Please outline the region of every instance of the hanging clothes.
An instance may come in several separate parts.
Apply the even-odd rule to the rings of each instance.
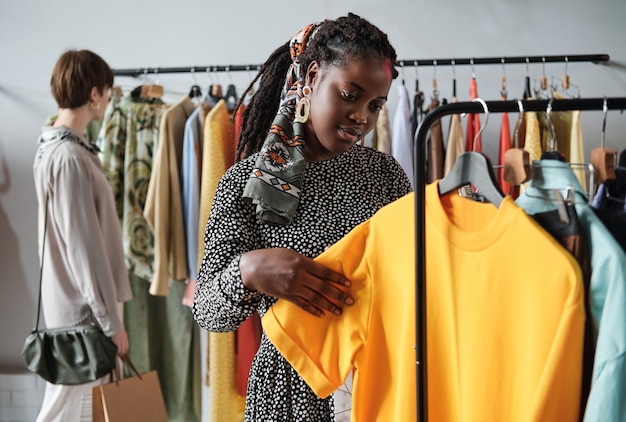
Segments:
[[[539,123],[538,114],[535,112],[524,112],[524,125],[525,129],[524,144],[524,149],[529,153],[529,160],[532,164],[533,161],[540,160],[543,150],[541,142],[541,131]]]
[[[432,123],[429,130],[429,136],[427,146],[427,183],[430,183],[443,177],[444,151],[442,127],[441,126],[441,119],[438,119]],[[440,104],[439,99],[434,97],[428,108],[429,112],[435,109]]]
[[[575,191],[575,208],[581,223],[588,235],[591,253],[590,301],[591,315],[595,332],[597,336],[591,388],[585,411],[585,420],[626,420],[626,403],[623,399],[626,395],[626,331],[623,326],[626,319],[626,309],[623,305],[626,301],[626,255],[614,238],[598,218],[588,203],[588,199],[576,176],[567,163],[556,160],[542,160],[533,164],[533,177],[525,191],[515,202],[530,214],[552,210],[556,207],[551,195],[551,189],[563,190],[567,187],[573,187]]]
[[[203,127],[202,165],[200,187],[199,231],[197,237],[198,246],[197,267],[199,269],[204,253],[204,238],[205,230],[218,182],[224,172],[234,161],[234,143],[232,139],[234,135],[229,113],[225,101],[219,100],[206,115]]]
[[[622,150],[619,154],[615,168],[615,180],[606,182],[599,185],[591,205],[596,209],[615,212],[622,212],[626,211],[626,150]]]
[[[158,372],[162,391],[170,422],[195,422],[200,420],[200,357],[198,345],[198,329],[188,309],[181,304],[185,286],[181,282],[172,286],[167,297],[149,294],[149,281],[153,273],[154,247],[154,234],[143,214],[153,162],[153,153],[158,145],[160,120],[168,107],[161,99],[136,97],[131,94],[110,102],[104,116],[98,140],[101,151],[99,157],[115,196],[118,213],[122,226],[122,234],[133,300],[124,304],[124,322],[131,344],[128,354],[141,373],[153,370]],[[177,353],[162,353],[173,350]]]
[[[245,397],[247,392],[248,377],[254,357],[260,345],[262,333],[260,318],[256,310],[236,331],[236,340],[235,351],[237,359],[236,364],[236,384],[239,395]],[[235,115],[234,138],[237,141],[241,132],[243,119],[243,113],[245,110],[245,106],[241,106]],[[234,149],[235,151],[237,146],[235,142]]]
[[[542,420],[577,421],[580,375],[576,370],[580,366],[584,317],[582,309],[583,294],[580,271],[575,259],[507,196],[498,208],[454,195],[440,196],[436,182],[426,186],[426,210],[427,308],[427,355],[437,357],[428,361],[428,415],[434,421],[517,421]],[[412,272],[415,264],[414,221],[414,197],[411,193],[385,207],[315,259],[349,278],[356,305],[344,308],[341,316],[314,317],[289,301],[279,301],[263,316],[262,323],[268,337],[320,397],[325,397],[341,384],[349,372],[354,371],[352,411],[353,420],[384,420],[403,421],[416,419],[415,356],[415,330],[414,283],[407,284],[406,274]],[[518,266],[516,254],[502,252],[515,250],[536,265]],[[479,381],[497,379],[496,383]]]
[[[129,95],[112,100],[106,109],[97,143],[100,150],[99,157],[115,198],[117,211],[122,227],[123,244],[129,273],[148,281],[154,271],[154,236],[152,228],[144,218],[143,213],[153,161],[153,152],[158,144],[158,127],[161,117],[167,106],[159,99],[154,99],[149,103],[136,100]]]
[[[450,120],[447,143],[445,153],[444,172],[444,176],[449,173],[453,166],[457,156],[465,152],[465,147],[464,138],[461,120],[461,116],[456,113],[451,115]],[[453,96],[452,101],[454,103],[458,102],[457,98]]]
[[[467,114],[466,139],[465,151],[471,151],[482,152],[481,136],[475,137],[479,132],[481,125],[479,114]],[[472,101],[478,97],[477,80],[473,75],[470,81],[470,87],[469,91],[470,95],[470,100]]]
[[[504,180],[504,157],[507,151],[512,148],[511,141],[511,134],[510,130],[509,117],[507,112],[503,112],[501,126],[500,130],[498,163],[501,167],[497,170],[498,182],[502,191],[506,194],[511,194],[511,186],[508,182]],[[506,101],[506,96],[503,96],[501,100]]]
[[[388,107],[384,105],[381,110],[373,133],[372,142],[372,147],[377,150],[386,153],[391,154],[391,131],[390,127]]]
[[[615,180],[606,182],[598,186],[597,192],[593,199],[591,205],[596,214],[615,238],[622,248],[626,250],[626,219],[626,149],[619,154],[618,162],[615,168]]]
[[[237,111],[234,117],[234,140],[233,151],[237,150],[240,134],[242,130],[243,124],[243,114],[247,106],[242,104],[240,108]]]
[[[534,213],[531,217],[536,221],[566,249],[574,256],[582,271],[582,277],[584,289],[584,295],[585,315],[591,315],[590,300],[589,301],[590,291],[591,265],[589,240],[587,234],[582,228],[573,203],[563,199],[557,210]],[[581,418],[584,413],[590,390],[595,350],[595,331],[590,317],[585,319],[583,354],[581,373],[580,412]]]
[[[411,121],[411,114],[408,93],[405,84],[399,84],[397,88],[398,98],[398,102],[393,122],[392,131],[391,149],[392,155],[399,163],[404,170],[413,186],[414,181],[413,170],[413,135]]]
[[[185,123],[181,170],[183,217],[183,221],[185,229],[185,237],[188,279],[183,304],[192,307],[198,271],[197,265],[198,247],[197,237],[199,232],[200,186],[201,162],[203,135],[204,114],[210,107],[204,102],[197,106]]]
[[[607,230],[611,233],[622,248],[626,251],[626,230],[623,229],[626,227],[626,212],[611,212],[600,209],[594,209],[594,211],[599,218],[607,228]]]
[[[550,113],[553,126],[556,144],[556,149],[564,155],[566,161],[570,163],[585,163],[582,130],[580,118],[581,114],[581,110],[573,110],[569,111],[562,111]],[[546,114],[542,112],[540,121],[542,126],[542,141],[543,151],[549,150],[549,146],[550,134]],[[590,188],[588,178],[584,169],[577,167],[573,169],[581,186],[588,192]],[[554,98],[562,100],[562,96],[554,91]]]
[[[416,79],[415,84],[415,92],[413,98],[413,111],[411,117],[412,129],[412,133],[415,133],[425,114],[423,109],[424,103],[424,94],[419,88],[419,81],[420,80]]]
[[[185,123],[196,107],[189,96],[185,96],[168,109],[161,118],[159,130],[159,139],[144,208],[144,216],[153,229],[155,245],[154,266],[154,273],[151,279],[150,294],[166,296],[168,293],[171,279],[178,281],[186,280],[188,276],[187,267],[187,255],[185,244],[180,174]],[[170,274],[170,263],[173,270]]]
[[[206,224],[219,180],[223,174],[234,161],[234,134],[230,116],[226,103],[222,98],[211,110],[207,115],[204,124],[204,131],[200,193],[199,231],[197,236],[198,246],[197,267],[201,264],[204,253],[204,238]],[[245,398],[238,394],[236,382],[236,332],[217,333],[209,332],[208,337],[208,379],[210,399],[209,420],[213,422],[237,422],[243,419],[245,404]]]

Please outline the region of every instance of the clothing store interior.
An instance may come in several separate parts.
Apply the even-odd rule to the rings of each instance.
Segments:
[[[58,57],[68,49],[89,49],[104,58],[114,72],[114,84],[103,120],[90,125],[87,138],[99,147],[104,171],[130,171],[123,154],[136,154],[149,173],[141,186],[109,179],[117,202],[133,299],[124,304],[123,319],[130,346],[128,354],[140,372],[157,371],[169,421],[244,421],[248,372],[260,343],[262,326],[256,313],[233,332],[216,333],[200,328],[192,313],[196,284],[204,250],[204,233],[218,179],[236,158],[211,171],[202,164],[235,149],[238,132],[234,107],[268,56],[307,24],[356,13],[385,32],[397,53],[398,78],[394,79],[374,130],[364,138],[365,146],[393,156],[405,171],[414,190],[409,209],[390,224],[412,243],[392,262],[370,257],[376,265],[402,267],[401,281],[372,278],[372,285],[395,282],[402,291],[390,291],[409,309],[379,314],[390,333],[401,329],[409,347],[376,369],[381,374],[359,374],[360,350],[328,352],[348,343],[319,334],[320,342],[338,342],[302,351],[300,365],[317,365],[311,383],[333,385],[334,421],[348,421],[377,410],[382,420],[471,421],[461,411],[506,416],[505,420],[626,420],[626,156],[626,29],[624,0],[503,2],[498,0],[429,2],[348,0],[289,3],[277,0],[226,2],[142,0],[131,2],[24,1],[11,0],[0,3],[0,269],[4,285],[0,306],[0,422],[36,420],[47,383],[26,369],[20,351],[37,313],[39,285],[38,203],[33,180],[33,162],[43,125],[59,110],[50,92],[50,74]],[[496,232],[463,236],[452,223],[442,226],[446,215],[478,214],[468,227],[508,224],[521,237],[502,239],[497,253],[479,246]],[[136,150],[119,151],[120,116],[115,107],[132,113],[133,106],[152,108],[152,118],[140,129],[130,125],[123,130],[128,139],[135,138]],[[130,220],[131,211],[143,217],[144,207],[158,208],[155,196],[144,196],[158,183],[169,186],[164,208],[144,221]],[[170,117],[170,147],[158,145],[161,116],[178,107]],[[439,194],[459,190],[438,212],[428,206],[438,183]],[[378,378],[407,402],[400,405],[366,381]],[[384,409],[408,406],[410,418],[384,417]],[[192,118],[202,123],[193,140],[186,122]],[[305,336],[294,327],[294,335],[316,338],[314,322]],[[316,328],[340,335],[350,332],[323,326]],[[282,323],[277,312],[272,330]],[[574,232],[563,228],[577,222]]]

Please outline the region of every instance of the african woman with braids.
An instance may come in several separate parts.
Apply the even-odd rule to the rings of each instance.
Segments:
[[[320,318],[327,312],[340,315],[343,307],[355,304],[349,293],[350,281],[314,261],[315,257],[385,205],[407,194],[411,189],[409,180],[398,163],[389,155],[361,145],[362,140],[374,127],[397,72],[394,66],[396,54],[385,33],[363,18],[350,13],[346,16],[309,25],[296,34],[292,40],[278,48],[263,65],[250,87],[260,78],[260,85],[244,111],[243,124],[238,143],[237,162],[222,177],[217,188],[205,234],[205,248],[193,309],[194,318],[201,327],[213,332],[232,332],[257,310],[262,317],[277,299],[289,300]],[[245,421],[333,421],[333,398],[318,398],[263,334],[249,377]]]

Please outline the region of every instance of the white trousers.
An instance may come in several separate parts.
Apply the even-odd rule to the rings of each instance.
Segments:
[[[72,422],[91,421],[91,403],[92,387],[109,382],[109,377],[108,375],[93,382],[74,386],[58,385],[47,383],[45,388],[44,397],[41,409],[36,420],[38,422]],[[81,406],[86,406],[89,408],[83,410]],[[85,415],[89,416],[85,420]]]

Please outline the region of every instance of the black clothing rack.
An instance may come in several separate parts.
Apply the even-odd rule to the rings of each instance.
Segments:
[[[610,58],[608,54],[575,54],[577,55],[513,56],[491,57],[446,58],[424,59],[406,59],[397,61],[397,65],[401,67],[434,66],[461,65],[511,64],[516,64],[568,62],[590,62],[595,63],[608,62]],[[153,67],[118,69],[113,70],[114,76],[125,76],[138,77],[144,75],[153,75],[173,73],[185,73],[245,71],[251,71],[260,69],[261,65],[257,64],[248,64],[246,65],[220,65],[198,66],[176,67]]]
[[[419,422],[427,421],[426,333],[425,282],[426,269],[425,248],[425,209],[426,161],[425,140],[431,124],[444,115],[466,113],[483,113],[482,104],[474,102],[460,102],[445,104],[434,109],[424,116],[415,132],[414,145],[415,226],[415,242],[416,252],[415,261],[416,346],[417,418]],[[489,65],[548,63],[592,62],[596,64],[610,61],[609,54],[574,54],[572,55],[549,55],[482,57],[415,59],[398,60],[396,65],[402,68],[424,66]],[[114,75],[135,77],[173,73],[201,73],[241,71],[259,71],[261,64],[248,64],[246,65],[219,65],[176,67],[153,67],[118,69],[113,70]],[[552,111],[579,110],[602,110],[605,98],[591,98],[589,99],[574,99],[552,100]],[[519,112],[518,101],[486,101],[489,113]],[[548,104],[548,100],[521,101],[525,111],[546,111]],[[626,109],[626,102],[626,98],[607,98],[607,109]]]
[[[440,106],[425,115],[416,131],[414,141],[414,148],[415,224],[415,292],[416,314],[416,343],[417,421],[422,422],[427,421],[427,403],[426,314],[426,282],[425,201],[425,187],[427,183],[426,164],[426,141],[430,126],[437,120],[446,115],[466,113],[484,113],[483,106],[477,102],[458,102]],[[626,97],[609,97],[605,98],[588,98],[521,101],[524,112],[530,111],[539,112],[546,111],[551,100],[552,111],[561,111],[576,110],[587,111],[591,110],[602,111],[605,103],[609,110],[626,110]],[[517,100],[503,101],[486,101],[488,113],[520,112]]]

